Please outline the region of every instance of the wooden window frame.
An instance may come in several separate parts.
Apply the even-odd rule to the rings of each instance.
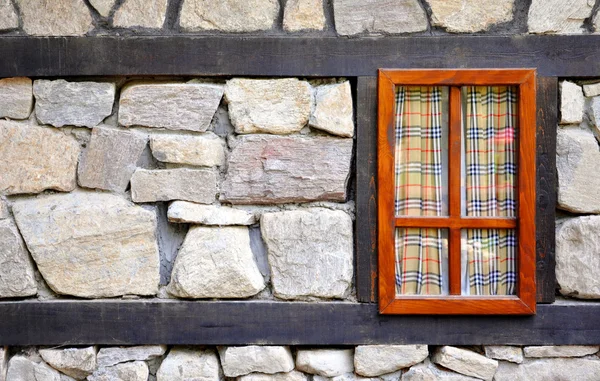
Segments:
[[[536,241],[535,237],[536,161],[536,69],[446,69],[406,70],[380,69],[378,73],[378,203],[379,311],[383,314],[484,314],[529,315],[536,313]],[[394,213],[394,190],[395,98],[394,93],[396,85],[449,86],[449,137],[448,162],[460,162],[461,152],[461,86],[474,85],[510,85],[518,87],[519,105],[517,192],[518,215],[515,219],[482,217],[461,217],[461,167],[449,165],[448,185],[449,201],[449,217],[396,217]],[[515,296],[461,296],[461,228],[510,228],[517,229],[518,252],[517,261],[517,287]],[[397,227],[446,228],[449,232],[449,272],[450,296],[396,296],[394,232]]]

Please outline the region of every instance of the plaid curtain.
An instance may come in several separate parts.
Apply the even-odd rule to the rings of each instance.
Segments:
[[[499,86],[475,86],[466,88],[466,139],[465,143],[466,185],[466,216],[485,216],[514,217],[516,213],[516,144],[515,140],[517,124],[517,93],[515,87]],[[469,294],[474,295],[510,295],[515,293],[516,279],[516,235],[514,230],[492,229],[467,229],[467,254],[469,285]]]
[[[441,91],[439,87],[396,87],[395,158],[395,215],[400,216],[440,216],[442,211],[441,98]],[[396,277],[396,292],[403,295],[410,294],[438,295],[442,293],[442,235],[440,229],[398,228],[395,233]]]

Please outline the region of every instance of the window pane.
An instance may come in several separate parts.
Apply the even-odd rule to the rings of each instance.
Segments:
[[[448,206],[447,183],[448,170],[447,161],[448,131],[448,87],[396,86],[395,123],[395,215],[400,216],[442,216],[447,215]]]
[[[396,273],[396,295],[448,295],[448,229],[420,228],[397,228],[395,235]]]

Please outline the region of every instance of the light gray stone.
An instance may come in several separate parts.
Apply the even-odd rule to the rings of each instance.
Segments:
[[[33,105],[32,79],[25,77],[15,77],[13,78],[8,78],[0,79],[0,118],[7,117],[13,119],[26,119],[30,116]],[[0,0],[0,14],[2,10],[1,2],[5,0]],[[0,17],[0,24],[1,22],[1,15]]]
[[[111,114],[114,101],[116,88],[114,83],[84,82],[70,82],[60,79],[58,80],[35,80],[33,86],[33,92],[36,100],[35,107],[36,118],[42,123],[60,127],[67,125],[93,127],[101,123],[105,118]]]
[[[560,124],[574,124],[581,123],[583,119],[584,109],[584,97],[582,88],[578,85],[572,82],[567,81],[563,81],[560,83],[561,103],[560,107],[561,117]]]
[[[6,377],[6,381],[63,381],[59,372],[53,369],[45,363],[37,363],[23,356],[18,355],[11,358],[8,364],[8,369]]]
[[[290,0],[286,2],[284,13],[283,24],[284,31],[294,32],[304,30],[325,30],[325,17],[324,13],[323,0]]]
[[[0,220],[0,298],[15,297],[21,297],[35,295],[37,291],[33,264],[19,232],[11,219]]]
[[[14,29],[18,28],[18,17],[15,10],[11,0],[0,0],[0,31]]]
[[[237,33],[242,32],[249,32],[272,29],[275,23],[280,9],[278,0],[247,0],[243,1],[235,0],[184,0],[180,17],[180,25],[184,31],[193,31],[214,30]]]
[[[104,17],[108,17],[113,7],[116,2],[116,0],[89,0],[91,5],[97,10],[100,15]]]
[[[374,377],[393,372],[413,365],[419,363],[429,356],[428,345],[366,345],[355,347],[354,364],[355,372],[361,376],[370,377]]]
[[[159,258],[155,235],[156,223],[155,214],[135,205],[120,197],[105,193],[85,192],[75,192],[68,194],[58,194],[32,199],[16,200],[13,204],[13,212],[18,226],[39,270],[50,287],[56,293],[90,298],[111,297],[129,294],[144,295],[153,295],[157,292],[159,280]]]
[[[123,363],[108,367],[99,367],[92,375],[87,378],[88,381],[148,381],[149,371],[148,366],[145,362],[139,361],[135,361],[133,362]]]
[[[600,96],[595,96],[597,97],[592,98],[590,106],[591,108],[589,114],[590,119],[591,123],[591,128],[597,140],[600,142]]]
[[[428,24],[426,13],[417,0],[334,0],[333,4],[334,8],[334,13],[335,25],[337,33],[341,35],[354,35],[363,33],[378,34],[394,34],[418,32],[427,30]]]
[[[352,154],[352,140],[323,137],[304,137],[300,136],[286,137],[263,135],[239,137],[229,158],[227,175],[221,190],[221,200],[235,204],[265,204],[316,201],[345,201]]]
[[[189,380],[210,381],[221,381],[221,372],[217,355],[213,350],[197,350],[182,348],[173,348],[162,363],[156,375],[158,381],[185,381]]]
[[[250,345],[252,346],[232,347],[223,347],[219,348],[219,355],[224,374],[226,377],[235,377],[249,374],[255,372],[271,374],[283,372],[291,372],[294,368],[294,360],[289,347],[279,346],[262,346]]]
[[[264,281],[255,261],[250,246],[248,227],[207,227],[195,226],[190,229],[180,250],[175,262],[168,291],[175,296],[187,298],[245,298],[256,294],[265,288]]]
[[[237,378],[237,381],[307,381],[308,379],[307,375],[301,372],[294,370],[290,372],[270,374],[256,373],[251,373]]]
[[[169,205],[168,214],[168,221],[176,223],[189,223],[203,225],[253,225],[256,221],[254,214],[248,212],[240,209],[236,209],[224,206],[206,205],[197,204],[184,201],[174,201]]]
[[[201,169],[192,169],[182,168],[159,170],[147,170],[138,168],[134,173],[131,179],[131,192],[133,201],[138,203],[177,200],[191,201],[199,203],[208,204],[212,203],[215,199],[217,191],[216,182],[217,181],[216,174],[213,170]]]
[[[443,346],[436,351],[436,352],[432,357],[432,362],[465,375],[480,378],[484,380],[492,380],[498,366],[498,361],[487,358],[486,357],[471,351],[459,348],[448,346]]]
[[[8,204],[6,200],[2,198],[0,198],[0,220],[2,220],[10,217],[10,213]]]
[[[38,351],[44,361],[54,368],[71,377],[78,380],[82,380],[93,373],[96,367],[96,348],[92,346],[85,348],[48,349],[42,349]]]
[[[496,24],[508,22],[512,20],[513,14],[514,0],[479,1],[461,0],[427,0],[432,12],[432,25],[444,28],[449,32],[468,33],[483,31]]]
[[[351,373],[346,373],[339,376],[331,377],[325,377],[318,375],[313,375],[312,377],[313,381],[383,381],[383,378],[369,378],[360,376],[354,373],[350,372]],[[401,374],[401,370],[400,372],[394,373],[388,381],[398,381]]]
[[[545,34],[581,34],[585,32],[583,28],[583,21],[591,15],[594,3],[594,0],[532,0],[528,15],[528,29],[530,33]]]
[[[349,81],[345,81],[341,83],[323,85],[315,87],[315,106],[310,117],[310,126],[330,133],[344,137],[352,137],[354,134],[353,111],[353,104],[351,90]]]
[[[134,83],[125,87],[122,91],[120,96],[119,123],[124,126],[140,125],[141,126],[163,128],[174,130],[206,131],[218,107],[223,94],[223,86],[209,83],[182,83],[138,84]]]
[[[581,357],[594,354],[600,350],[600,346],[589,346],[567,345],[560,346],[534,346],[524,347],[523,352],[524,350],[525,357],[534,358],[559,357]]]
[[[352,222],[350,216],[344,212],[318,208],[270,213],[263,214],[261,218],[261,230],[263,239],[267,247],[274,295],[283,299],[297,299],[311,296],[325,298],[344,298],[350,290],[353,273],[353,243]]]
[[[8,349],[9,348],[0,346],[0,381],[6,381],[6,375],[8,363]],[[305,381],[303,380],[297,379],[299,380],[279,380],[282,381]],[[257,381],[262,381],[260,380],[254,380]],[[269,381],[267,380],[261,380],[264,381]]]
[[[78,144],[73,137],[51,128],[41,127],[0,120],[0,166],[3,170],[0,179],[0,193],[9,195],[15,194],[38,193],[47,189],[62,191],[72,191],[76,186],[76,176],[77,162],[80,149]]]
[[[485,355],[490,358],[500,360],[508,361],[519,364],[523,362],[523,351],[520,347],[512,346],[485,346]]]
[[[228,81],[225,88],[225,98],[228,104],[229,116],[236,132],[242,134],[261,132],[275,134],[287,134],[300,131],[308,122],[311,109],[311,88],[308,82],[299,80],[295,78],[275,79],[253,79],[235,78]]]
[[[162,162],[212,167],[213,166],[222,166],[225,162],[225,156],[224,143],[218,136],[211,132],[200,135],[178,135],[156,134],[151,136],[150,143],[153,155],[157,160]]]
[[[318,375],[326,377],[333,377],[342,375],[354,371],[353,358],[353,349],[299,349],[296,356],[296,369],[306,373]]]
[[[84,35],[93,28],[92,18],[88,9],[84,2],[80,0],[16,0],[19,7],[25,33],[29,35],[52,36],[69,36]]]
[[[585,96],[588,97],[594,97],[600,95],[600,82],[596,83],[583,85],[583,91]]]
[[[97,359],[98,367],[107,367],[122,363],[133,361],[146,361],[164,355],[167,348],[163,345],[147,345],[143,346],[123,347],[115,347],[103,348],[98,352]]]
[[[551,359],[527,360],[522,364],[516,364],[508,362],[500,362],[500,364],[494,378],[495,381],[519,381],[542,380],[566,380],[589,381],[597,381],[600,373],[600,361],[596,359],[562,358]]]
[[[158,29],[163,27],[166,15],[168,0],[156,0],[152,1],[140,0],[127,0],[118,8],[113,17],[113,26],[121,28],[141,27]]]
[[[427,359],[424,362],[413,366],[406,372],[402,374],[401,380],[404,381],[476,381],[481,379],[463,375],[449,371],[449,370],[438,367]]]

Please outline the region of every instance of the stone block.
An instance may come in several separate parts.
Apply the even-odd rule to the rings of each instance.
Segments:
[[[109,16],[110,12],[112,9],[117,0],[89,0],[91,5],[97,10],[100,15],[106,18]]]
[[[8,364],[8,348],[6,347],[0,346],[0,381],[6,381],[6,375]],[[304,380],[288,380],[291,381],[306,381]],[[280,380],[283,381],[289,381],[287,380]],[[257,381],[262,381],[260,380],[254,380]],[[269,380],[265,380],[263,381],[267,381]]]
[[[355,347],[354,364],[355,372],[361,376],[370,377],[375,377],[394,372],[411,366],[421,362],[429,356],[428,345],[364,345]]]
[[[342,375],[354,371],[353,358],[353,349],[299,349],[296,356],[296,369],[310,374],[319,375],[325,377],[333,377]]]
[[[471,351],[459,348],[448,346],[442,346],[432,357],[432,361],[437,364],[462,374],[486,380],[492,380],[498,366],[498,361],[490,359],[486,357]]]
[[[164,355],[167,349],[165,345],[145,345],[143,346],[121,347],[113,347],[103,348],[98,352],[97,359],[98,367],[109,367],[120,363],[124,363],[134,361],[147,361]]]
[[[583,85],[583,91],[585,96],[588,97],[594,97],[600,95],[600,83],[592,83],[594,84],[589,84]]]
[[[237,378],[237,381],[307,381],[308,379],[307,375],[301,372],[294,370],[290,372],[270,374],[256,373],[251,373]]]
[[[476,381],[481,379],[452,372],[444,368],[441,368],[430,362],[428,358],[424,362],[413,366],[406,372],[402,374],[401,381]]]
[[[17,228],[11,219],[0,220],[0,298],[31,296],[37,294],[37,287],[34,272],[34,268],[28,252]]]
[[[584,20],[590,17],[593,9],[594,1],[588,0],[532,0],[529,10],[528,17],[528,27],[529,33],[546,34],[584,34],[583,24]]]
[[[33,100],[32,79],[25,77],[16,77],[12,78],[8,78],[0,79],[0,118],[7,117],[13,119],[27,119],[31,113],[33,105]],[[0,14],[2,11],[2,1],[6,0],[0,0]],[[2,18],[0,15],[0,21]]]
[[[11,0],[0,0],[0,31],[10,30],[18,28],[18,17],[16,13],[15,9]],[[4,381],[1,379],[0,377],[0,381]]]
[[[217,179],[216,174],[213,170],[180,168],[163,170],[147,170],[138,168],[134,173],[131,179],[131,192],[133,201],[138,203],[164,201],[177,200],[189,201],[206,204],[209,204],[215,201],[217,192]]]
[[[25,33],[29,35],[48,36],[75,36],[84,35],[93,28],[92,18],[88,9],[84,2],[80,0],[55,0],[51,1],[43,0],[16,0],[23,23],[23,29]]]
[[[523,352],[522,348],[514,346],[485,346],[485,355],[490,358],[498,360],[508,361],[519,364],[523,362]]]
[[[559,346],[530,346],[523,349],[525,357],[534,358],[563,357],[581,357],[594,354],[600,350],[600,346],[591,346],[569,345],[563,345]]]
[[[156,375],[157,381],[182,381],[191,380],[214,381],[220,381],[222,377],[217,354],[212,350],[198,350],[176,347],[171,350],[161,365]]]
[[[353,104],[351,90],[349,80],[344,82],[335,84],[327,84],[318,86],[314,89],[315,105],[310,117],[310,126],[330,133],[344,137],[352,137],[354,134],[353,109]]]
[[[584,111],[584,97],[582,87],[572,82],[566,81],[562,81],[560,84],[560,96],[561,94],[560,111],[561,117],[560,124],[577,124],[582,122]]]
[[[159,29],[162,28],[165,21],[168,2],[168,0],[155,0],[151,1],[141,0],[127,0],[118,8],[113,17],[113,26],[119,28],[126,28],[139,27]]]
[[[6,381],[63,381],[60,373],[56,370],[44,363],[37,363],[23,356],[18,355],[11,358],[8,364],[8,369],[6,377]]]
[[[250,345],[252,346],[230,347],[223,347],[219,348],[219,355],[225,377],[235,377],[249,374],[254,372],[271,374],[285,372],[291,372],[294,368],[294,360],[289,347],[279,346],[262,346]]]
[[[278,16],[280,8],[278,0],[247,0],[243,1],[235,0],[184,0],[180,17],[180,26],[185,31],[192,31],[214,30],[231,33],[250,32],[270,29],[274,26]]]
[[[211,167],[224,165],[225,161],[225,154],[224,143],[218,136],[211,132],[201,135],[178,135],[156,134],[151,136],[150,143],[153,155],[156,159],[161,162]]]
[[[511,21],[513,17],[514,0],[479,1],[457,0],[426,0],[430,7],[432,12],[432,25],[441,27],[445,29],[449,32],[462,33],[471,33],[483,31],[494,25]]]
[[[600,95],[592,98],[590,106],[589,118],[591,122],[591,128],[597,140],[600,142]]]
[[[304,30],[325,30],[325,20],[323,0],[290,0],[286,2],[284,12],[283,25],[284,31],[293,32]]]
[[[240,209],[236,209],[224,206],[206,205],[197,204],[184,201],[174,201],[169,205],[168,212],[168,218],[169,222],[180,223],[189,223],[203,225],[217,225],[221,226],[228,225],[250,225],[255,224],[256,220],[255,215]]]
[[[133,361],[135,362],[122,363],[108,367],[99,367],[92,375],[87,378],[88,381],[115,381],[119,380],[128,381],[148,381],[149,369],[147,364],[142,361]]]
[[[39,353],[44,361],[54,368],[67,375],[77,380],[82,380],[93,373],[96,368],[96,357],[97,349],[93,346],[85,348],[48,349],[40,349]]]
[[[527,360],[522,364],[516,364],[508,362],[501,362],[494,377],[494,381],[519,381],[542,380],[566,380],[589,381],[597,381],[600,373],[600,361],[596,359],[564,358],[551,359]]]

